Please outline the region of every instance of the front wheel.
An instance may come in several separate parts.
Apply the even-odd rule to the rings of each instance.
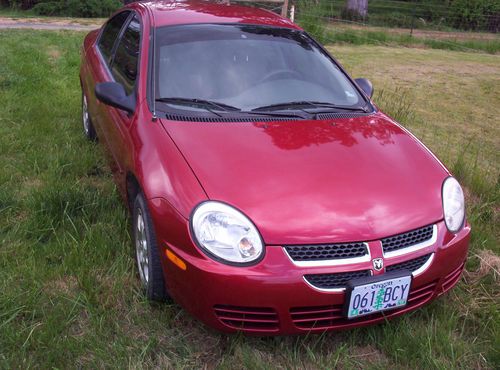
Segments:
[[[135,197],[133,212],[133,234],[136,252],[136,260],[142,285],[149,300],[158,301],[166,301],[169,297],[165,288],[164,276],[162,270],[155,232],[154,232],[152,220],[144,196],[140,193]]]
[[[85,135],[88,139],[92,141],[96,141],[97,137],[97,136],[88,111],[88,103],[87,99],[85,95],[82,90],[82,120],[83,130]]]

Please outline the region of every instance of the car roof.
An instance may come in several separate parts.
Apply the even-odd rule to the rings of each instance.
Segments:
[[[183,24],[219,24],[228,23],[235,24],[239,23],[244,24],[264,25],[297,29],[301,29],[289,20],[267,10],[246,6],[218,3],[212,1],[196,0],[161,0],[159,1],[143,1],[132,4],[143,6],[149,9],[154,17],[154,25],[158,27]]]

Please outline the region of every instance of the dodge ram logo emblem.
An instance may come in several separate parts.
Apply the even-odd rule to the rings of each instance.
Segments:
[[[373,266],[376,271],[378,271],[382,270],[384,266],[383,259],[381,258],[377,258],[372,260]]]

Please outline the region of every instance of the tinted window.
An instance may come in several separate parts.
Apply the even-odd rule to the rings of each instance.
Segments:
[[[107,22],[99,41],[99,46],[100,50],[103,55],[105,60],[109,62],[112,52],[114,44],[124,23],[128,17],[130,12],[121,12]]]
[[[123,84],[128,95],[132,92],[134,88],[137,75],[138,61],[140,38],[140,25],[138,17],[134,16],[124,33],[117,47],[112,67],[112,73],[116,81]]]
[[[248,25],[191,25],[160,28],[157,33],[157,47],[156,61],[157,65],[156,96],[164,98],[177,97],[189,99],[197,98],[227,104],[243,110],[248,110],[267,105],[301,101],[329,102],[338,105],[353,107],[365,104],[364,100],[353,85],[331,58],[325,53],[304,33],[296,30]]]

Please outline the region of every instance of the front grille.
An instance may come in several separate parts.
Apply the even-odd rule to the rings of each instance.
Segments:
[[[361,242],[357,243],[327,244],[321,245],[311,245],[289,246],[284,246],[289,256],[295,261],[314,261],[329,260],[351,258],[362,257],[368,254],[368,251],[365,243]]]
[[[273,332],[279,330],[279,321],[277,312],[273,308],[253,307],[244,307],[225,305],[216,305],[214,308],[215,314],[222,323],[231,328],[244,331],[266,331]]]
[[[391,265],[386,267],[386,272],[397,271],[405,270],[409,270],[413,272],[417,270],[421,267],[428,261],[432,254],[428,254],[414,259],[409,260],[399,263]]]
[[[323,330],[346,327],[358,323],[366,322],[396,313],[403,310],[419,307],[431,299],[437,285],[437,281],[432,282],[414,290],[410,291],[408,299],[408,305],[403,308],[370,315],[350,320],[343,315],[343,304],[337,305],[322,306],[300,307],[291,308],[290,313],[292,321],[297,328],[308,330]]]
[[[384,253],[394,251],[412,246],[431,239],[433,235],[433,225],[429,225],[421,228],[404,233],[385,238],[381,240]]]
[[[312,274],[303,276],[307,282],[317,288],[324,289],[334,289],[345,288],[348,281],[354,279],[363,277],[367,277],[371,275],[370,270],[362,270],[360,271],[344,272],[340,273],[326,274]]]

